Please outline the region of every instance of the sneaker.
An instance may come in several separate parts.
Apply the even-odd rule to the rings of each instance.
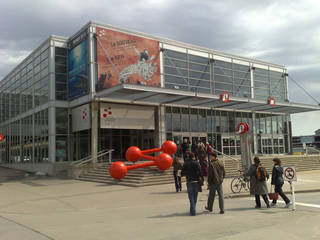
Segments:
[[[270,205],[268,203],[267,208],[270,208]]]
[[[256,205],[255,207],[256,209],[261,208],[261,206]]]
[[[220,211],[220,214],[224,214],[224,211]]]
[[[291,204],[292,206],[292,203],[290,202],[286,204],[285,207],[285,208],[289,208]]]
[[[213,210],[208,208],[209,207],[205,206],[205,209],[210,212],[214,211]]]
[[[276,205],[277,204],[272,202],[271,205],[271,207],[275,207]]]

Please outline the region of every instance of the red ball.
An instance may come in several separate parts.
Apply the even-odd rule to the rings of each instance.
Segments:
[[[135,146],[131,146],[133,147],[128,148],[126,152],[126,159],[129,161],[133,162],[137,162],[140,158],[140,157],[142,154],[141,150],[137,147]]]
[[[109,169],[109,173],[114,179],[118,179],[119,180],[126,176],[127,170],[127,166],[122,162],[118,161],[116,162],[115,162],[111,165]]]
[[[172,159],[170,155],[166,153],[162,153],[157,156],[156,157],[156,161],[155,159],[156,165],[160,170],[166,170],[170,168],[172,164]]]
[[[175,142],[169,140],[167,141],[166,141],[163,143],[161,148],[163,152],[168,154],[171,155],[175,154],[177,150],[177,144],[176,146]]]

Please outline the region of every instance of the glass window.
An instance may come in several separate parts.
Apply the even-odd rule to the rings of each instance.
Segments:
[[[266,133],[269,134],[273,132],[271,131],[272,129],[271,120],[271,116],[267,116],[266,119]]]
[[[179,60],[172,59],[168,58],[164,58],[164,65],[169,66],[180,68],[187,68],[187,62]]]
[[[227,83],[231,83],[232,85],[233,81],[232,77],[223,76],[219,75],[215,75],[215,80],[216,82]]]
[[[193,63],[189,63],[189,68],[190,70],[194,70],[202,72],[206,72],[208,73],[210,72],[210,68],[208,63],[207,65],[202,65]]]
[[[272,131],[275,135],[276,134],[278,133],[277,120],[277,116],[272,116]]]
[[[181,111],[181,127],[183,132],[189,132],[190,130],[189,115],[189,109],[187,108],[182,108]]]
[[[188,83],[186,78],[180,77],[175,76],[165,75],[165,79],[166,83],[173,83],[187,85]]]
[[[213,130],[212,114],[211,110],[207,110],[207,130],[208,132],[212,132]]]
[[[169,74],[181,76],[187,76],[188,74],[187,75],[187,70],[183,69],[177,69],[179,68],[165,66],[164,69],[165,74]]]
[[[226,68],[232,69],[232,63],[228,62],[226,62],[218,60],[214,60],[214,66],[218,66]]]
[[[188,54],[175,51],[165,49],[167,50],[164,51],[164,55],[167,57],[178,59],[187,60],[187,55]]]
[[[67,134],[68,132],[68,109],[62,108],[56,108],[56,134]]]
[[[172,120],[171,111],[171,107],[166,107],[166,130],[168,131],[172,131]]]
[[[228,112],[228,117],[229,125],[228,123],[229,127],[229,132],[235,132],[235,114],[232,112]]]
[[[228,132],[228,125],[227,112],[222,111],[221,114],[221,120],[220,118],[221,122],[221,132]]]
[[[205,132],[207,131],[206,126],[207,128],[206,119],[206,110],[202,109],[199,109],[199,131],[201,132]]]
[[[181,125],[180,112],[180,108],[174,107],[172,109],[172,117],[173,131],[181,131]]]
[[[55,47],[55,55],[67,56],[67,49],[65,48]]]
[[[190,109],[190,120],[191,128],[191,132],[198,132],[198,121],[197,116],[198,118],[198,113],[197,109]]]
[[[233,64],[234,70],[237,70],[250,72],[250,67],[245,65],[235,64]]]
[[[202,57],[188,54],[190,55],[188,55],[189,57],[189,61],[203,64],[207,64],[209,63],[209,59],[205,57]]]
[[[67,58],[62,56],[56,56],[55,59],[55,63],[61,65],[66,65],[67,63]]]
[[[215,69],[214,67],[214,73],[216,74],[223,75],[232,76],[232,70],[221,68],[216,67]]]

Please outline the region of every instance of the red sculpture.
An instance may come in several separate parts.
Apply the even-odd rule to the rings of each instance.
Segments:
[[[126,159],[134,163],[138,161],[141,158],[145,159],[152,161],[150,162],[128,166],[127,166],[122,162],[118,161],[112,164],[109,169],[109,174],[114,178],[119,180],[123,178],[126,174],[128,170],[132,170],[134,169],[152,166],[157,166],[161,170],[166,170],[170,168],[172,164],[172,159],[170,155],[174,154],[177,150],[177,145],[172,141],[167,141],[162,144],[161,148],[150,149],[141,151],[138,147],[133,146],[127,149],[126,154]],[[163,152],[155,157],[148,155],[144,154],[154,153],[156,152]]]

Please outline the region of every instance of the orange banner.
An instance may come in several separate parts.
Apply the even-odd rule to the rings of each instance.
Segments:
[[[97,27],[97,52],[98,74],[98,90],[109,88],[122,83],[143,85],[157,87],[161,87],[160,72],[159,41],[157,41],[144,38]]]

